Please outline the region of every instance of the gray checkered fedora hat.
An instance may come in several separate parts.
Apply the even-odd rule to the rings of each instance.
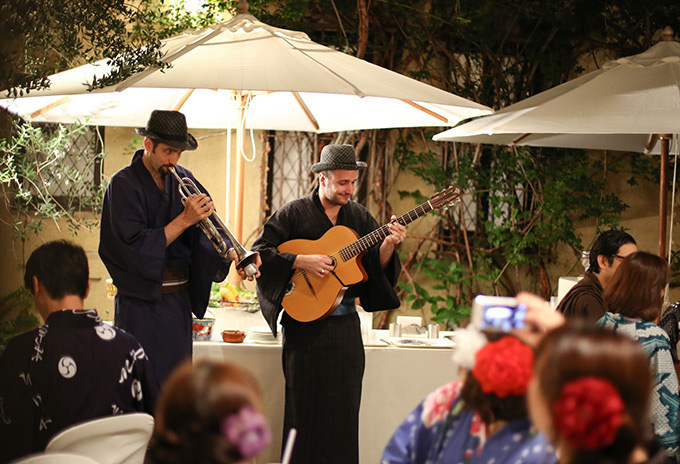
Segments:
[[[154,110],[151,114],[145,128],[137,128],[135,133],[159,142],[164,143],[178,149],[185,150],[195,150],[198,144],[195,138],[188,132],[185,115],[177,111]]]
[[[325,146],[322,150],[319,162],[311,166],[311,171],[315,173],[328,170],[356,170],[366,168],[367,164],[362,161],[357,161],[356,153],[353,146],[348,144],[335,145],[331,144]]]

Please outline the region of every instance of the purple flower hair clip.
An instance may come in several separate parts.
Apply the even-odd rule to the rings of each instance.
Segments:
[[[269,429],[265,419],[262,414],[256,411],[249,405],[245,405],[236,413],[230,415],[223,420],[222,425],[222,433],[232,445],[236,447],[245,459],[249,459],[255,457],[271,443],[271,437]]]

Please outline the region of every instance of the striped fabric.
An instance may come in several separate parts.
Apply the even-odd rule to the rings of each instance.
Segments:
[[[358,422],[362,380],[365,364],[365,357],[358,314],[352,314],[330,317],[317,321],[301,323],[284,314],[282,323],[284,336],[283,365],[286,382],[284,433],[285,438],[290,427],[298,430],[291,463],[306,464],[347,464],[358,463]]]

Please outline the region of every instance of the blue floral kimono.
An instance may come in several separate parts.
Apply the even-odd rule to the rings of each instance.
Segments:
[[[466,408],[459,395],[463,383],[456,381],[441,387],[430,394],[406,419],[397,429],[384,450],[381,462],[385,464],[456,464],[460,463],[489,464],[555,464],[557,460],[554,450],[547,442],[544,436],[531,431],[531,425],[528,419],[513,421],[487,439],[484,425],[477,414]]]
[[[652,373],[655,377],[655,383],[650,406],[650,416],[655,435],[658,440],[670,456],[674,457],[676,462],[680,462],[680,431],[679,420],[680,404],[679,385],[671,353],[671,347],[668,334],[654,323],[635,318],[629,318],[617,313],[606,312],[597,324],[628,336],[636,340],[650,357],[650,361]]]

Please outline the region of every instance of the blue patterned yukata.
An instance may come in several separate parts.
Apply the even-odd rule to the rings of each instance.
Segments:
[[[487,438],[484,424],[475,412],[467,408],[459,396],[462,386],[461,382],[456,381],[441,387],[430,394],[406,419],[397,429],[384,450],[381,464],[555,464],[557,460],[554,450],[543,435],[533,432],[528,418],[514,421],[509,423],[493,435]]]
[[[674,456],[677,462],[679,455],[679,446],[678,414],[680,397],[678,380],[671,354],[670,342],[667,333],[656,324],[636,318],[628,318],[616,313],[607,312],[596,324],[629,336],[640,343],[644,351],[650,356],[651,370],[655,377],[655,383],[650,406],[650,414],[655,435],[670,456]]]

